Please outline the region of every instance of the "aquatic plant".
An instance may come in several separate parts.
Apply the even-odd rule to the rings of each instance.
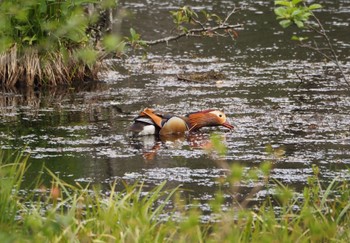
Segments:
[[[45,187],[39,178],[33,185],[33,192],[21,193],[21,183],[25,175],[27,158],[20,154],[7,156],[2,153],[0,164],[0,241],[24,242],[82,242],[98,241],[107,242],[214,242],[297,242],[320,242],[331,241],[348,242],[350,238],[350,195],[349,184],[336,178],[326,187],[320,183],[318,167],[313,167],[314,175],[310,177],[301,196],[291,189],[276,181],[273,194],[267,196],[260,206],[255,208],[242,207],[236,203],[229,207],[223,207],[223,194],[219,191],[216,198],[211,204],[212,220],[204,222],[201,213],[195,205],[187,210],[178,188],[166,190],[167,183],[163,182],[149,191],[142,183],[124,184],[125,191],[116,191],[116,182],[112,183],[110,189],[104,192],[97,186],[88,185],[84,187],[78,184],[74,185],[65,183],[53,173],[47,170],[44,172],[52,177],[51,186]],[[226,178],[224,183],[237,185],[244,180],[258,178],[260,174],[268,179],[270,167],[265,163],[246,178],[242,166],[233,164],[231,175]]]

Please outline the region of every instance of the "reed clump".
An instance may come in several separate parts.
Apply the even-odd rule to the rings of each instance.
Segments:
[[[112,7],[112,1],[104,0],[99,1],[95,0],[52,1],[52,0],[5,0],[0,2],[0,84],[4,86],[11,87],[23,85],[30,86],[35,86],[48,85],[52,86],[61,85],[68,85],[76,81],[97,80],[97,74],[101,67],[102,48],[96,48],[96,43],[99,41],[92,37],[93,26],[95,26],[100,22],[99,13],[104,9]],[[115,46],[116,43],[111,43]]]
[[[24,86],[39,86],[48,85],[52,86],[63,85],[70,85],[75,81],[97,80],[97,75],[101,68],[99,61],[90,66],[79,59],[76,51],[68,51],[64,53],[60,52],[49,52],[44,55],[40,54],[38,50],[34,48],[27,48],[23,53],[19,52],[17,45],[15,45],[6,52],[0,55],[0,80],[1,84],[7,87]]]

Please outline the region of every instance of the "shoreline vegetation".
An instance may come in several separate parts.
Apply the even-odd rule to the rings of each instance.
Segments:
[[[101,70],[101,63],[97,62],[92,65],[85,64],[77,58],[78,52],[65,50],[65,52],[48,52],[44,55],[40,55],[39,51],[34,48],[28,48],[22,52],[21,52],[16,44],[0,56],[0,72],[2,85],[6,87],[25,86],[39,86],[48,85],[52,86],[63,85],[72,85],[72,82],[77,81],[96,80],[98,72]]]
[[[0,15],[0,81],[2,86],[9,87],[34,86],[38,87],[45,86],[70,85],[74,82],[79,81],[96,80],[101,67],[101,53],[96,47],[96,28],[103,29],[102,22],[99,12],[103,12],[108,8],[114,7],[115,3],[106,0],[98,1],[89,0],[83,1],[62,1],[36,0],[14,1],[5,0],[0,3],[1,10]],[[98,7],[94,7],[95,3],[99,3]]]
[[[2,86],[9,87],[33,86],[38,87],[46,86],[71,85],[76,82],[97,80],[99,72],[103,71],[106,67],[103,63],[104,58],[125,51],[127,47],[144,50],[150,46],[173,41],[186,37],[196,37],[200,36],[211,37],[215,36],[237,38],[235,29],[240,27],[240,24],[233,25],[229,23],[231,16],[239,10],[235,8],[224,18],[202,11],[200,15],[187,6],[171,12],[175,28],[175,35],[155,40],[144,41],[135,30],[131,28],[129,37],[120,38],[120,33],[111,33],[112,13],[117,6],[116,1],[106,0],[63,1],[35,0],[15,1],[5,0],[0,2],[0,60],[0,82]]]
[[[22,182],[26,175],[28,157],[20,153],[13,153],[2,151],[0,158],[0,242],[7,242],[162,242],[327,242],[331,241],[342,242],[350,242],[350,192],[348,183],[336,178],[327,186],[322,185],[318,178],[319,168],[313,167],[314,175],[310,177],[301,195],[276,181],[273,186],[274,193],[263,200],[259,206],[248,208],[240,203],[234,202],[228,207],[222,207],[224,192],[218,191],[217,196],[210,204],[211,220],[203,221],[203,215],[195,201],[191,202],[192,207],[188,208],[184,203],[185,199],[181,197],[181,187],[166,189],[166,180],[151,190],[145,188],[141,182],[131,183],[116,181],[110,185],[109,190],[103,192],[98,185],[83,186],[79,184],[67,184],[50,171],[44,168],[41,174],[52,178],[51,185],[44,185],[39,176],[29,188],[23,186]],[[238,186],[240,181],[253,178],[244,175],[239,165],[234,165],[223,183]],[[268,178],[270,167],[266,163],[256,170]],[[125,188],[120,192],[116,190],[117,183],[123,183]]]
[[[188,6],[181,7],[174,11],[170,11],[174,27],[170,36],[153,40],[144,40],[140,34],[131,27],[129,36],[122,37],[119,33],[112,33],[112,26],[117,18],[120,24],[122,16],[114,16],[119,5],[116,0],[79,0],[70,1],[48,0],[26,0],[18,1],[5,0],[0,2],[0,84],[5,87],[35,87],[64,85],[69,86],[75,83],[98,80],[98,74],[109,68],[103,61],[106,57],[118,56],[130,49],[141,49],[146,56],[148,47],[160,44],[164,44],[188,37],[228,37],[234,40],[239,37],[237,31],[241,28],[241,24],[231,24],[232,20],[240,9],[236,7],[230,10],[226,16],[221,17],[214,13],[204,11],[196,12]],[[288,0],[276,1],[274,11],[280,24],[284,28],[295,26],[301,30],[301,35],[311,31],[314,36],[295,36],[291,37],[301,46],[319,54],[327,60],[335,64],[345,82],[349,87],[349,82],[344,68],[330,39],[324,27],[313,11],[323,7],[319,4],[315,3],[308,6],[303,0]],[[296,74],[299,79],[304,80],[300,75]]]

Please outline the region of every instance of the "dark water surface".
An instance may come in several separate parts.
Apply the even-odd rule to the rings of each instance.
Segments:
[[[336,177],[340,180],[349,179],[348,168],[350,164],[350,95],[339,76],[333,74],[334,66],[330,63],[323,63],[320,57],[309,51],[295,47],[290,38],[291,30],[284,32],[275,20],[272,1],[247,1],[243,4],[238,1],[190,1],[195,10],[207,9],[222,15],[228,13],[235,3],[243,9],[234,18],[234,23],[242,23],[243,27],[237,30],[239,36],[236,42],[225,38],[196,39],[184,39],[174,43],[152,47],[149,51],[147,61],[138,55],[122,60],[108,60],[114,70],[102,75],[102,83],[82,85],[75,89],[59,88],[39,91],[17,90],[1,90],[0,95],[0,123],[1,149],[23,149],[30,153],[30,169],[26,179],[30,180],[37,175],[43,163],[67,182],[91,182],[106,185],[117,178],[133,181],[142,180],[151,185],[167,179],[169,188],[182,184],[188,196],[206,201],[211,199],[218,184],[217,179],[225,175],[225,169],[235,163],[239,163],[248,169],[268,160],[273,162],[272,177],[286,184],[301,188],[312,173],[312,164],[319,165],[322,179],[329,181]],[[145,107],[181,114],[210,108],[223,109],[236,128],[231,134],[223,129],[203,129],[201,133],[171,141],[157,141],[153,137],[135,138],[128,137],[126,130],[135,115]],[[184,4],[184,1],[151,2],[142,0],[121,1],[122,6],[134,14],[126,17],[121,26],[125,34],[132,25],[146,39],[160,38],[170,34],[173,24],[168,12]],[[350,69],[349,1],[320,1],[326,7],[318,13],[334,41],[340,57],[344,62],[346,70]],[[211,70],[221,72],[227,77],[222,80],[204,83],[191,83],[177,80],[176,74]],[[228,147],[227,155],[219,161],[200,148],[209,142],[209,135],[216,131]],[[266,152],[266,145],[285,152],[284,157],[276,158]],[[244,196],[254,185],[244,184],[240,192]],[[260,190],[256,198],[265,192]]]

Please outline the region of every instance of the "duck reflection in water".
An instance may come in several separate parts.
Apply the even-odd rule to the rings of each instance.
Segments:
[[[212,151],[213,146],[213,142],[211,139],[210,133],[196,132],[192,133],[188,133],[172,135],[162,136],[151,135],[135,137],[131,137],[131,146],[136,149],[142,152],[142,155],[146,161],[152,161],[155,157],[158,151],[165,148],[165,149],[172,148],[179,149],[183,148],[187,150],[186,146],[192,149],[202,149],[208,151]],[[226,140],[226,134],[220,132],[220,141],[225,142]]]
[[[226,115],[220,111],[211,109],[190,113],[184,116],[179,116],[167,113],[158,113],[151,109],[147,108],[142,111],[139,114],[134,120],[128,130],[133,139],[133,146],[144,151],[144,156],[146,160],[152,160],[159,149],[163,146],[180,144],[182,145],[186,141],[190,147],[197,148],[208,148],[211,146],[209,137],[206,135],[198,132],[199,129],[203,127],[222,126],[227,128],[231,131],[234,127],[227,122]]]

